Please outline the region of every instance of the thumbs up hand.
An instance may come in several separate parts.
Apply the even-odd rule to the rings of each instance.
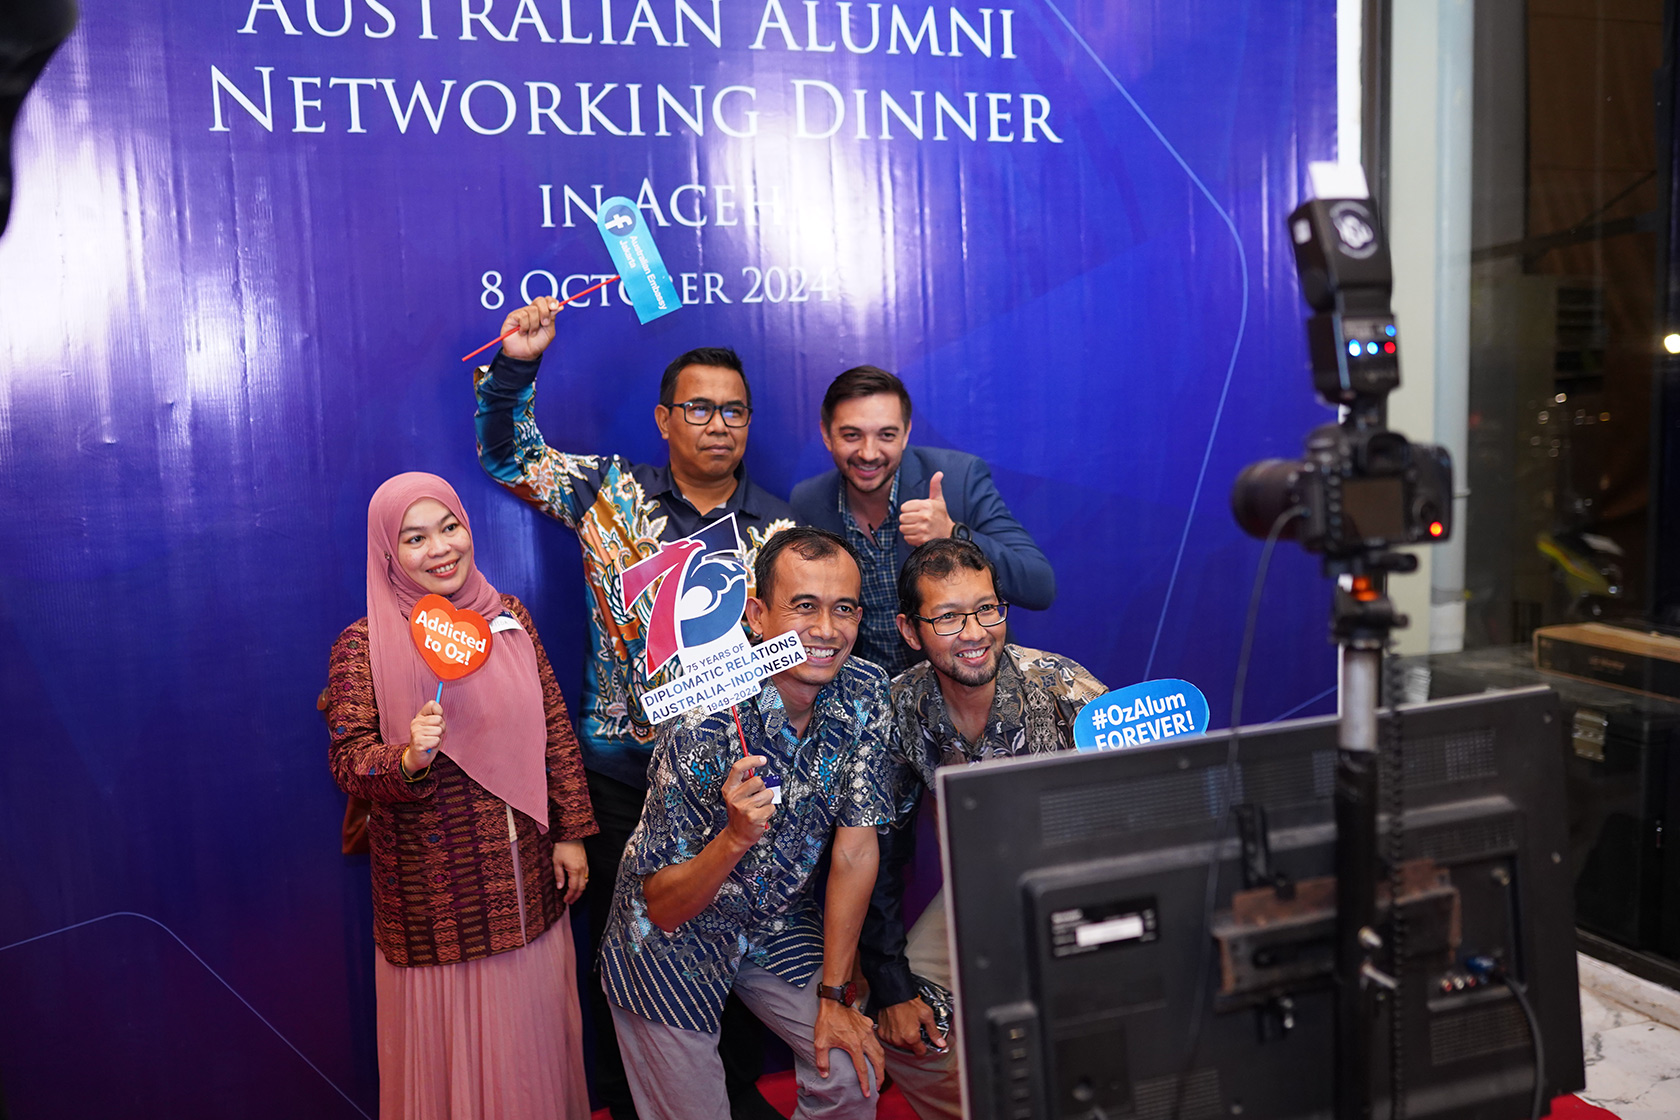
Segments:
[[[899,515],[899,532],[910,547],[917,547],[930,540],[949,536],[955,524],[948,512],[942,489],[943,471],[934,473],[931,479],[928,498],[905,501],[901,505]]]

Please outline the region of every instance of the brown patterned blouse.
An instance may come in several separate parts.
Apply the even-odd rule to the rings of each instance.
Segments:
[[[339,788],[372,801],[369,819],[375,940],[388,962],[398,966],[430,966],[476,959],[522,947],[560,919],[564,911],[551,862],[554,842],[579,839],[598,832],[587,793],[580,753],[557,682],[527,610],[514,596],[502,595],[505,606],[533,639],[546,710],[550,831],[544,836],[531,818],[513,810],[520,864],[516,869],[510,852],[508,806],[471,778],[441,750],[424,778],[411,784],[402,777],[399,761],[407,746],[381,740],[368,647],[368,623],[365,617],[342,632],[331,650],[326,718],[330,736],[329,763]]]

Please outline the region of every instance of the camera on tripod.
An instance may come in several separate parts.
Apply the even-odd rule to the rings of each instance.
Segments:
[[[1308,201],[1294,211],[1288,221],[1304,298],[1316,312],[1306,323],[1315,388],[1325,402],[1344,408],[1342,421],[1318,427],[1308,435],[1303,459],[1268,459],[1246,466],[1232,487],[1232,508],[1239,525],[1252,536],[1267,538],[1278,518],[1293,507],[1305,510],[1279,533],[1332,561],[1368,557],[1401,545],[1442,541],[1450,535],[1452,522],[1452,470],[1445,448],[1413,443],[1386,427],[1386,399],[1399,382],[1399,335],[1390,303],[1392,277],[1389,253],[1378,218],[1366,199],[1337,198]]]

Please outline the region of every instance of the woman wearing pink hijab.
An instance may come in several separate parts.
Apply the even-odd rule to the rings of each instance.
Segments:
[[[327,716],[330,765],[339,787],[372,803],[368,826],[375,916],[377,1017],[382,1120],[514,1119],[588,1116],[573,941],[566,909],[583,891],[587,870],[581,839],[596,832],[577,745],[558,686],[526,609],[514,596],[500,595],[475,567],[469,522],[453,489],[437,476],[409,472],[390,479],[373,495],[368,514],[367,617],[342,632],[331,653]],[[444,686],[442,704],[434,700],[439,683],[410,640],[408,615],[425,594],[436,594],[491,621],[493,641],[484,667]]]

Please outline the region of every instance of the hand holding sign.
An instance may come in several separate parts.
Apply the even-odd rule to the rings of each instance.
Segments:
[[[418,776],[428,769],[441,743],[445,729],[445,721],[441,704],[434,700],[425,703],[411,722],[409,747],[401,759],[402,765],[408,776]]]
[[[409,747],[402,759],[403,768],[412,776],[428,768],[441,744],[445,729],[444,713],[440,702],[444,681],[460,679],[482,667],[488,660],[492,642],[491,625],[475,611],[455,608],[446,598],[429,593],[417,602],[410,618],[410,635],[427,666],[440,678],[437,697],[423,705],[412,721]]]
[[[507,316],[503,324],[503,352],[510,358],[527,362],[540,357],[556,335],[555,317],[560,308],[560,301],[551,297],[538,297],[528,306],[516,309]]]
[[[932,475],[928,498],[905,501],[901,505],[899,515],[899,531],[904,540],[913,548],[934,539],[948,537],[954,526],[943,496],[943,471]]]
[[[767,831],[769,819],[777,812],[771,793],[766,788],[762,779],[752,773],[753,768],[765,765],[768,759],[760,755],[749,755],[735,761],[724,781],[721,792],[726,803],[728,818],[726,830],[745,851],[757,843]]]

